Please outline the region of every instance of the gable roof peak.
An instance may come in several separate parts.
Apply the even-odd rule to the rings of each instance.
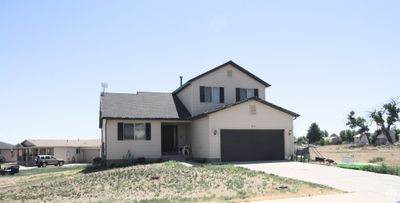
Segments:
[[[226,66],[227,65],[231,65],[240,71],[245,74],[262,84],[267,87],[268,87],[272,86],[266,82],[248,71],[233,61],[231,60],[229,60],[229,61],[214,68],[208,71],[193,78],[189,80],[173,92],[173,94],[176,94],[190,85],[192,81],[194,81],[209,74]]]

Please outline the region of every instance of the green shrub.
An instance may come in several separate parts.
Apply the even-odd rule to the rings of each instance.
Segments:
[[[360,169],[362,170],[372,172],[384,174],[387,174],[400,176],[400,167],[396,166],[390,166],[383,164],[382,165],[376,166],[365,166]]]
[[[307,137],[303,136],[301,137],[300,137],[296,139],[296,143],[299,145],[303,144],[307,144],[308,142],[308,141]]]

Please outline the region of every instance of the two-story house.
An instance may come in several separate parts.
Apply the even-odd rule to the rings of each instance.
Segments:
[[[177,154],[182,148],[189,149],[191,157],[195,159],[205,159],[211,161],[245,161],[280,160],[290,157],[293,152],[293,120],[300,115],[273,104],[265,100],[265,91],[270,85],[232,61],[230,61],[217,67],[190,80],[171,93],[140,92],[136,94],[114,93],[102,93],[100,107],[100,124],[102,139],[102,156],[108,162],[120,161],[132,156],[136,158],[141,157],[148,159],[158,159],[164,156]]]

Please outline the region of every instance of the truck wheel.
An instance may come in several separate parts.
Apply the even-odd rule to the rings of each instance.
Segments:
[[[40,166],[45,167],[47,166],[47,163],[41,163],[43,164]]]
[[[59,166],[63,166],[64,162],[59,162],[58,164]]]

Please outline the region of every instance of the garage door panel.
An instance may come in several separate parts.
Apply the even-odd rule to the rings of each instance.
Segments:
[[[283,130],[221,130],[221,161],[251,161],[274,160],[282,160],[284,157],[284,143]]]

